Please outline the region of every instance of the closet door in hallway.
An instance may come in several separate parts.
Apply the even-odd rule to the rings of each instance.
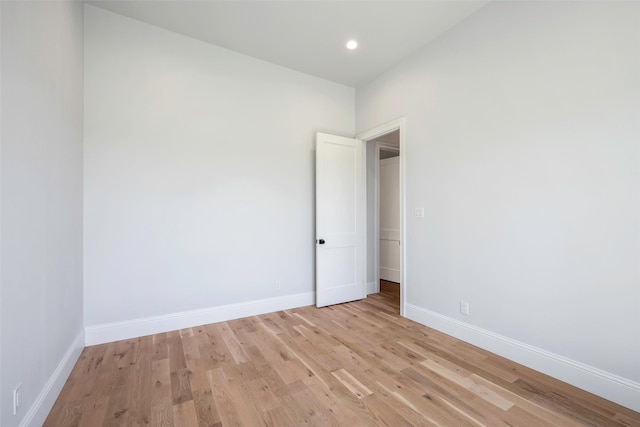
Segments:
[[[380,228],[379,232],[380,240],[380,279],[399,283],[401,275],[400,228],[400,194],[399,171],[399,156],[389,158],[380,160]]]

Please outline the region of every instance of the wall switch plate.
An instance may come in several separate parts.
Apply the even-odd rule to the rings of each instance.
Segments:
[[[13,391],[13,415],[16,415],[21,404],[21,391],[22,383],[19,383]]]
[[[469,315],[469,303],[461,300],[460,303],[460,313],[467,316]]]
[[[415,217],[423,218],[424,216],[424,208],[415,208]]]

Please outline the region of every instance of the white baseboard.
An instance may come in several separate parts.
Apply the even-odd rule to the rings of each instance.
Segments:
[[[380,273],[381,279],[397,283],[401,283],[401,274],[399,269],[395,269],[384,267],[380,267]]]
[[[99,325],[85,327],[85,344],[88,346],[182,329],[206,324],[219,322],[310,305],[315,304],[315,292],[297,294],[214,307],[130,320]]]
[[[406,304],[406,317],[412,320],[499,355],[609,400],[636,411],[640,412],[640,383],[619,376],[585,364],[515,340],[434,312],[412,304]]]
[[[367,283],[367,295],[378,293],[380,291],[379,286],[379,281],[373,281]]]
[[[35,401],[31,406],[18,426],[21,427],[42,426],[62,389],[78,359],[84,347],[84,330],[78,334],[61,360],[55,370],[38,395]]]

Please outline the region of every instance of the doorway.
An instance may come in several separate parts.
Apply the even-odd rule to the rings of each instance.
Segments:
[[[405,215],[404,198],[404,118],[390,122],[358,135],[357,138],[365,142],[367,185],[367,220],[366,243],[367,252],[366,261],[367,293],[392,292],[399,296],[400,314],[405,315],[406,278],[404,219]],[[395,185],[396,192],[390,196],[384,191],[389,189],[389,185]]]
[[[378,198],[378,222],[379,240],[378,245],[379,251],[378,255],[380,280],[393,283],[400,284],[401,271],[400,266],[400,224],[399,147],[388,148],[384,146],[379,149]],[[394,133],[385,135],[386,136],[399,133],[395,130]],[[380,143],[380,139],[375,142]]]

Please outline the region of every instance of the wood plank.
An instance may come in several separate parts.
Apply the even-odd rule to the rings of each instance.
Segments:
[[[194,427],[199,425],[198,420],[195,409],[194,402],[192,400],[173,405],[173,413],[176,426],[192,426]]]
[[[170,366],[168,358],[157,360],[153,360],[151,364],[151,381],[152,385],[151,400],[151,425],[158,426],[173,426],[172,394],[170,372]]]
[[[187,401],[193,400],[192,391],[190,381],[191,370],[187,369],[180,369],[170,374],[172,394],[172,398],[173,406]]]
[[[233,332],[228,326],[227,322],[223,322],[220,328],[220,332],[223,340],[230,352],[236,364],[247,362],[249,359],[247,355],[239,341],[236,336]]]
[[[194,391],[193,395],[194,397],[194,404],[198,420],[199,426],[204,427],[222,425],[217,407],[213,398],[213,394],[212,389],[208,388],[203,390]]]
[[[78,425],[81,427],[90,427],[94,426],[103,425],[110,397],[108,396],[103,396],[95,401],[90,405],[85,406],[81,417]],[[66,424],[64,421],[60,424]]]
[[[222,367],[217,368],[206,372],[208,373],[212,392],[212,396],[216,406],[222,425],[227,426],[238,426],[242,425],[238,411],[233,401],[233,398],[226,385],[228,381]]]
[[[357,397],[361,399],[374,393],[370,390],[348,372],[344,369],[340,369],[331,373],[350,391]]]

